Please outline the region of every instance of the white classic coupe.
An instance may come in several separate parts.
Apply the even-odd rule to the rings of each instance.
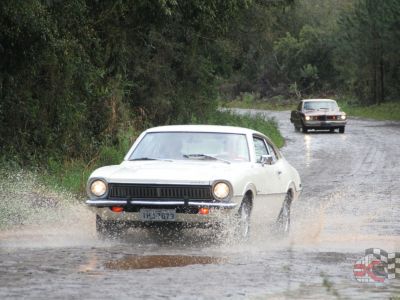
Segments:
[[[199,125],[178,125],[152,128],[145,131],[138,137],[120,165],[105,166],[94,171],[88,179],[87,190],[89,197],[86,203],[96,211],[96,231],[101,235],[113,234],[121,225],[146,227],[171,224],[187,227],[206,227],[217,225],[231,226],[239,239],[248,238],[250,226],[260,224],[265,229],[269,227],[283,234],[288,233],[290,222],[290,207],[292,202],[299,197],[302,187],[298,172],[287,162],[278,149],[267,137],[259,132],[244,128],[223,126]]]

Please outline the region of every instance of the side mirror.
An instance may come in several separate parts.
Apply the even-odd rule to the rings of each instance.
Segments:
[[[273,161],[273,159],[272,155],[262,155],[260,161],[261,165],[264,166],[266,164],[271,165]]]

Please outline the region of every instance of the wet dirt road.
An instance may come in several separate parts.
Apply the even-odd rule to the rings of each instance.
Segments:
[[[353,274],[353,266],[367,248],[380,248],[390,252],[400,252],[400,123],[350,119],[345,134],[313,133],[306,134],[295,132],[289,121],[289,112],[262,112],[269,117],[276,117],[287,144],[281,151],[301,174],[304,190],[301,199],[292,206],[292,231],[288,239],[278,240],[257,231],[246,245],[237,245],[210,238],[205,230],[188,230],[176,236],[164,236],[144,230],[136,230],[115,241],[99,241],[94,234],[94,217],[84,207],[79,205],[59,216],[61,220],[0,231],[0,299],[175,299],[368,299],[400,299],[400,279],[386,280],[382,283],[361,283],[356,281]],[[240,113],[256,112],[240,110]]]

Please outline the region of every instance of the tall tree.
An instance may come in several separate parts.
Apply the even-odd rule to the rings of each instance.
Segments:
[[[374,0],[359,0],[354,6],[353,10],[342,15],[338,22],[340,26],[338,43],[340,46],[338,49],[338,60],[337,64],[343,78],[361,102],[368,104],[378,104],[387,100],[398,100],[400,59],[398,52],[400,48],[400,28],[399,24],[400,6],[400,0],[394,0],[380,1]]]

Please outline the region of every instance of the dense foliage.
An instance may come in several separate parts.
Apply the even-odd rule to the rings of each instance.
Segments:
[[[135,131],[151,125],[174,123],[209,122],[219,98],[226,99],[249,93],[268,99],[281,99],[293,97],[336,95],[344,92],[362,104],[399,101],[400,57],[398,53],[400,38],[399,20],[400,0],[208,0],[118,0],[114,1],[82,0],[61,1],[55,0],[40,0],[22,1],[2,0],[0,6],[0,154],[12,157],[21,162],[51,161],[69,157],[87,160],[106,146],[119,146],[129,132],[134,137]]]
[[[49,154],[76,157],[96,151],[100,141],[118,142],[118,131],[125,126],[140,128],[148,122],[159,124],[190,121],[193,115],[202,119],[216,108],[216,95],[215,82],[218,64],[214,52],[219,52],[213,41],[223,35],[230,21],[240,9],[246,9],[247,1],[176,1],[172,0],[114,1],[79,0],[67,1],[8,1],[0,2],[0,50],[2,58],[0,65],[0,144],[3,150],[25,160],[36,160]]]
[[[300,98],[310,96],[333,96],[344,95],[361,105],[378,104],[382,102],[399,101],[400,63],[399,49],[400,45],[400,18],[400,0],[381,1],[375,0],[297,0],[279,11],[268,8],[256,7],[257,13],[253,13],[236,29],[240,33],[243,27],[254,36],[245,40],[246,51],[240,57],[241,62],[249,61],[246,67],[239,67],[237,81],[241,92],[257,94],[263,97],[280,99],[290,97]],[[229,77],[228,82],[232,84],[233,80]]]
[[[369,104],[379,104],[386,101],[400,101],[400,84],[400,0],[387,0],[383,1],[369,0],[364,0],[356,2],[354,9],[341,16],[339,20],[338,49],[337,64],[345,84],[358,98],[362,102]]]

